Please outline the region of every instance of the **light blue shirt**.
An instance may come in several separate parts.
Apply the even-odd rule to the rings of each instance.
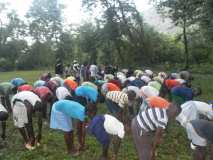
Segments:
[[[89,86],[80,86],[76,88],[75,93],[77,96],[81,96],[87,98],[85,99],[89,100],[93,102],[96,102],[97,100],[98,94],[97,90],[96,90],[93,88]]]
[[[61,112],[72,118],[77,119],[81,120],[79,121],[84,121],[85,117],[85,107],[81,105],[81,104],[74,101],[66,100],[60,100],[54,103],[55,107],[56,110]]]

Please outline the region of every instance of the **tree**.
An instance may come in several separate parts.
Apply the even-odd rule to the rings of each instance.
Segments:
[[[28,19],[30,25],[29,26],[29,32],[33,39],[40,42],[48,41],[52,41],[57,42],[62,30],[62,21],[61,12],[63,8],[58,2],[58,0],[34,0],[32,3],[32,5],[29,10],[26,16]]]
[[[183,40],[185,51],[185,67],[183,68],[188,69],[189,67],[189,56],[188,39],[187,34],[188,36],[187,29],[189,28],[196,24],[200,19],[201,12],[201,8],[200,8],[203,4],[203,0],[151,0],[154,1],[160,13],[168,17],[173,21],[174,25],[178,26],[182,28],[182,32]]]
[[[120,64],[121,63],[129,63],[134,62],[134,57],[130,56],[126,56],[131,52],[132,55],[143,55],[147,52],[142,49],[144,49],[143,32],[143,21],[142,17],[135,7],[135,5],[132,0],[98,0],[100,1],[92,0],[83,0],[83,6],[85,7],[90,11],[94,11],[95,7],[100,4],[100,7],[102,7],[102,14],[101,18],[98,19],[99,23],[99,26],[101,26],[102,34],[103,32],[102,37],[104,37],[105,43],[115,47],[116,51],[116,53],[119,57]],[[143,62],[147,62],[148,61],[144,58],[147,56],[142,56],[144,57]]]

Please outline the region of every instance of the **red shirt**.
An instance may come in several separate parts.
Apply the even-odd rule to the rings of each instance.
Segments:
[[[116,85],[113,83],[109,83],[107,84],[108,90],[109,91],[120,91],[120,88]]]
[[[121,88],[121,82],[118,80],[110,80],[109,83],[113,83],[114,84],[120,88]]]
[[[66,79],[65,81],[64,79],[64,84],[68,85],[66,86],[69,87],[73,92],[78,86],[77,82],[74,81],[70,79]]]
[[[153,108],[157,108],[166,109],[168,108],[170,104],[166,99],[156,96],[151,96],[153,97],[150,97],[146,99],[148,103],[149,106]]]
[[[182,85],[180,83],[180,82],[174,79],[167,79],[166,81],[165,79],[165,84],[168,89],[172,89],[174,87]]]
[[[18,90],[19,92],[24,91],[33,91],[33,87],[31,85],[25,84],[26,85],[22,85],[18,87]]]
[[[59,86],[58,83],[54,82],[56,81],[49,80],[46,84],[47,87],[54,93],[55,93],[57,87]]]
[[[37,87],[34,91],[34,93],[38,95],[41,99],[43,101],[48,101],[49,98],[53,96],[53,94],[49,88],[44,86],[40,86],[42,87]]]

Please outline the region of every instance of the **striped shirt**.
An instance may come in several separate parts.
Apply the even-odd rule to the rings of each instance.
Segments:
[[[116,103],[122,108],[124,108],[124,106],[128,105],[128,95],[126,93],[119,91],[111,91],[106,94],[106,98]]]
[[[137,116],[137,121],[141,128],[143,129],[147,132],[151,131],[155,131],[158,127],[165,129],[167,125],[168,121],[168,117],[166,111],[166,109],[153,108],[149,108],[144,111],[140,111],[138,115]]]

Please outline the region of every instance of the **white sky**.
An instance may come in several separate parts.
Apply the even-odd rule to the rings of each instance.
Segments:
[[[89,15],[83,12],[82,8],[81,7],[81,0],[61,0],[62,3],[65,4],[66,8],[64,11],[65,22],[74,24],[78,24],[82,21],[90,17],[89,16]],[[23,18],[29,8],[32,1],[33,0],[0,0],[0,1],[7,2],[10,4],[10,9],[12,9],[16,10],[18,14]],[[142,12],[147,10],[152,6],[148,4],[149,0],[134,0],[137,7],[139,11],[143,11]]]

